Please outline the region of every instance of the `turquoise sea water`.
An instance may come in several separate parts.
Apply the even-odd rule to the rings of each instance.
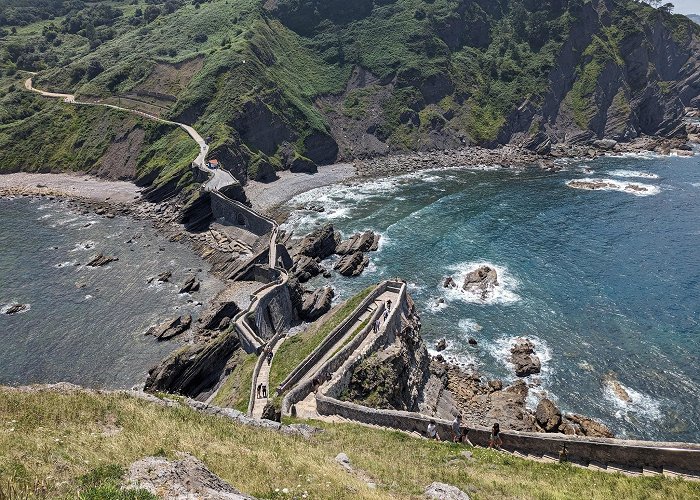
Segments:
[[[102,217],[73,213],[61,203],[39,200],[0,200],[0,309],[13,302],[28,303],[29,311],[11,316],[0,314],[0,384],[14,385],[66,381],[91,387],[127,388],[144,382],[148,369],[182,343],[178,340],[159,343],[152,337],[143,335],[149,326],[181,314],[198,315],[201,308],[196,302],[206,302],[222,285],[206,276],[206,265],[183,245],[167,241],[146,223],[124,218],[107,219]],[[204,281],[202,291],[191,296],[177,292],[190,268]],[[118,261],[101,268],[89,268],[84,265],[97,253],[119,257]],[[171,283],[158,284],[146,282],[148,278],[166,270],[174,271]]]
[[[293,208],[313,200],[324,205],[325,212],[294,211],[288,224],[299,234],[330,221],[346,236],[368,228],[383,234],[379,251],[371,255],[371,266],[361,278],[332,278],[341,299],[382,278],[400,276],[408,281],[423,320],[423,336],[431,348],[443,336],[450,342],[445,355],[454,361],[477,366],[483,374],[513,380],[514,374],[506,359],[512,340],[521,335],[535,340],[543,366],[542,375],[530,377],[532,406],[545,393],[564,409],[596,417],[625,437],[700,442],[700,158],[630,157],[567,162],[563,172],[549,174],[538,169],[464,168],[428,172],[360,184],[325,187],[302,195],[289,202]],[[486,302],[457,290],[446,290],[440,286],[445,276],[459,278],[482,262],[498,269],[502,284]],[[570,188],[565,182],[582,178],[607,179],[623,190],[592,191]],[[631,397],[631,403],[617,399],[604,379],[617,379]],[[632,182],[647,189],[643,196],[623,191]],[[475,348],[467,344],[470,335],[479,341]]]

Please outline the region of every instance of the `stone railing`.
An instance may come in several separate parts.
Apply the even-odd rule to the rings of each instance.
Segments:
[[[552,434],[511,431],[502,431],[503,448],[507,450],[540,457],[545,456],[555,459],[559,457],[559,452],[566,446],[569,461],[585,466],[598,464],[603,468],[618,469],[630,472],[663,472],[668,474],[700,477],[700,444],[656,442],[570,436],[561,434]],[[316,408],[320,415],[337,415],[347,419],[367,424],[413,432],[427,436],[427,427],[431,420],[436,423],[439,435],[443,440],[451,438],[451,422],[412,412],[380,409],[376,409],[332,398],[319,391],[316,396]],[[468,437],[473,444],[481,446],[488,446],[490,430],[482,426],[469,429]]]
[[[277,390],[278,395],[289,389],[283,400],[282,409],[283,414],[289,413],[292,405],[303,399],[314,390],[314,379],[321,381],[327,380],[336,372],[345,372],[341,369],[352,355],[371,334],[374,321],[382,315],[385,307],[384,303],[380,304],[369,319],[367,325],[313,374],[308,373],[331,349],[335,347],[338,340],[347,332],[347,328],[355,324],[359,318],[371,303],[390,288],[398,288],[397,296],[393,303],[397,305],[401,303],[406,293],[406,284],[398,281],[383,281],[362,302],[353,312],[350,316],[334,329],[322,343],[285,379]],[[398,307],[394,307],[376,337],[380,337],[381,333],[391,326],[400,315]]]

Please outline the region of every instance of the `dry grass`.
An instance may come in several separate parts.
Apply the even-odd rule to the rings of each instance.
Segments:
[[[450,483],[470,492],[472,498],[572,499],[679,499],[700,498],[700,484],[662,478],[633,478],[577,469],[566,465],[533,463],[489,450],[473,449],[474,459],[466,460],[459,453],[464,449],[455,445],[416,439],[399,432],[385,431],[347,424],[320,424],[326,431],[310,440],[234,424],[224,419],[199,414],[186,407],[165,408],[124,395],[82,393],[28,392],[0,389],[0,485],[11,479],[15,485],[44,484],[48,497],[77,496],[81,477],[107,463],[123,467],[146,455],[163,454],[172,457],[178,451],[189,452],[202,460],[216,473],[244,492],[263,498],[280,497],[274,489],[289,488],[289,498],[308,492],[309,498],[364,498],[369,499],[419,497],[425,487],[434,480]],[[378,483],[374,491],[358,478],[343,471],[333,460],[338,452],[345,452],[354,464]]]

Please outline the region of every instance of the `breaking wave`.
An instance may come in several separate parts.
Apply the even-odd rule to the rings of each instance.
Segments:
[[[614,179],[602,178],[583,178],[570,180],[566,182],[566,186],[576,189],[588,190],[617,191],[635,195],[636,196],[645,196],[656,195],[660,193],[660,188],[652,185],[635,182],[627,182]]]

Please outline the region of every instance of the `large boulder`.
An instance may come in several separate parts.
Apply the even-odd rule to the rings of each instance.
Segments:
[[[166,321],[157,326],[151,328],[145,333],[148,335],[152,335],[159,340],[168,340],[177,336],[183,333],[190,328],[192,321],[192,317],[189,315],[174,318]]]
[[[323,259],[335,253],[338,244],[340,240],[340,236],[339,232],[335,231],[332,225],[327,225],[315,230],[304,237],[295,247],[295,255],[305,255],[309,257]]]
[[[301,318],[310,321],[314,321],[330,310],[332,305],[332,300],[335,294],[334,290],[330,287],[322,287],[311,293],[305,294],[300,313]]]
[[[425,498],[431,500],[469,500],[470,498],[465,492],[454,486],[447,484],[438,482],[434,482],[427,487],[424,493]]]
[[[200,281],[197,278],[194,274],[187,277],[179,292],[180,293],[190,293],[195,292],[199,290],[201,285]]]
[[[126,478],[125,490],[136,489],[144,489],[161,498],[204,498],[214,500],[245,500],[254,498],[243,494],[214,474],[200,461],[193,456],[185,455],[181,460],[171,461],[163,457],[147,457],[133,463],[129,468]]]
[[[299,282],[303,283],[322,273],[323,271],[316,258],[301,254],[297,256],[291,269],[291,274],[298,279]]]
[[[583,435],[593,437],[614,438],[615,436],[613,432],[605,425],[597,421],[587,417],[575,414],[567,414],[562,425],[569,423],[573,425],[577,435]]]
[[[559,409],[551,400],[544,398],[539,403],[535,412],[535,416],[539,425],[547,432],[556,432],[558,429],[562,421],[562,415]]]
[[[337,255],[346,255],[359,251],[363,252],[374,251],[378,248],[380,236],[372,231],[366,231],[363,233],[357,233],[348,239],[343,241],[337,246],[336,251]]]
[[[521,339],[523,338],[517,340],[513,347],[511,349],[511,357],[510,359],[514,366],[517,377],[523,377],[534,374],[540,373],[541,369],[541,363],[539,357],[534,354],[534,344],[528,339]]]
[[[362,252],[359,251],[352,254],[346,255],[339,259],[337,263],[334,265],[334,269],[344,276],[352,277],[359,276],[365,269],[369,262],[369,258]]]
[[[240,309],[236,303],[232,301],[221,301],[213,304],[203,313],[198,320],[198,322],[204,330],[215,330],[224,329],[230,321],[230,319],[235,317],[240,311]]]
[[[485,299],[494,287],[498,285],[498,278],[497,271],[493,268],[489,266],[482,266],[468,273],[465,277],[462,289],[465,291],[479,293]]]
[[[116,257],[110,256],[106,256],[102,254],[98,254],[91,259],[86,265],[89,267],[101,267],[115,261],[120,260]]]
[[[317,165],[311,160],[305,157],[296,155],[289,165],[289,170],[294,173],[317,173],[318,169]]]

